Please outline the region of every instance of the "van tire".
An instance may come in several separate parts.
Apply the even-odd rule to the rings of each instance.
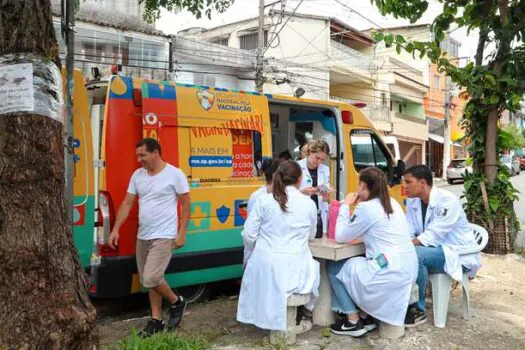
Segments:
[[[211,287],[207,284],[200,284],[191,286],[181,287],[174,289],[175,293],[179,295],[182,295],[185,300],[189,303],[191,303],[208,300],[212,297],[212,291]]]

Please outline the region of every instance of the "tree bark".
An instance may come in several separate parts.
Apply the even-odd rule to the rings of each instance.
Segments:
[[[0,286],[0,348],[47,349],[91,349],[97,346],[96,313],[87,296],[87,279],[81,267],[69,228],[65,197],[63,124],[51,118],[29,113],[20,112],[0,115]],[[53,27],[50,0],[0,0],[0,56],[11,53],[32,53],[48,59],[59,66],[58,47]],[[50,96],[58,100],[61,96]]]
[[[497,125],[499,118],[499,111],[496,109],[491,109],[488,114],[487,126],[485,144],[485,173],[487,180],[489,184],[494,184],[496,180],[498,167],[497,166],[497,152],[496,148],[497,138]]]

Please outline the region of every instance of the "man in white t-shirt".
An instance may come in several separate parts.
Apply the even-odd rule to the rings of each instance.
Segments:
[[[119,237],[119,229],[127,218],[137,195],[139,202],[139,228],[137,236],[136,252],[137,266],[142,285],[149,289],[149,295],[152,317],[141,334],[143,338],[165,330],[165,324],[162,318],[162,299],[166,298],[170,302],[169,317],[167,329],[172,330],[176,328],[181,321],[187,303],[181,296],[174,293],[164,280],[164,274],[172,256],[172,249],[184,246],[186,239],[186,230],[190,216],[190,205],[189,186],[185,174],[179,169],[167,163],[161,158],[161,146],[155,139],[147,138],[139,142],[136,147],[137,160],[143,166],[134,172],[130,181],[126,196],[119,209],[114,227],[109,238],[109,245],[113,248],[118,245]],[[181,203],[181,224],[178,232],[177,200]]]

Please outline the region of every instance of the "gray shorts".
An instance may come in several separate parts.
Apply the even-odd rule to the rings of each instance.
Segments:
[[[161,239],[145,240],[137,239],[136,250],[136,260],[141,283],[145,288],[153,288],[159,286],[164,280],[165,271],[172,257],[172,249],[173,239],[169,239],[159,238]]]

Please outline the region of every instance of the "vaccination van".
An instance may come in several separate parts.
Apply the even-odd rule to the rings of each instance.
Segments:
[[[135,154],[135,146],[141,138],[150,137],[160,141],[163,159],[181,169],[186,175],[190,185],[191,205],[191,218],[187,231],[187,241],[185,247],[175,250],[166,272],[166,280],[172,288],[191,286],[195,298],[202,294],[208,283],[241,277],[243,246],[241,232],[247,216],[246,204],[250,195],[264,183],[260,167],[264,158],[275,156],[284,150],[294,151],[310,139],[325,139],[330,145],[330,156],[327,162],[331,170],[331,184],[337,198],[342,199],[347,192],[356,190],[359,170],[369,166],[378,166],[388,175],[392,195],[402,203],[401,180],[403,163],[397,164],[369,120],[358,107],[349,104],[247,92],[146,80],[116,75],[105,81],[93,81],[86,84],[79,70],[75,74],[75,118],[74,239],[82,264],[90,276],[90,294],[95,297],[106,298],[120,297],[143,291],[137,272],[135,257],[135,245],[138,223],[136,204],[120,230],[120,240],[117,249],[111,249],[107,243],[119,207],[125,196],[131,175],[139,166]],[[351,144],[368,145],[357,149]]]

